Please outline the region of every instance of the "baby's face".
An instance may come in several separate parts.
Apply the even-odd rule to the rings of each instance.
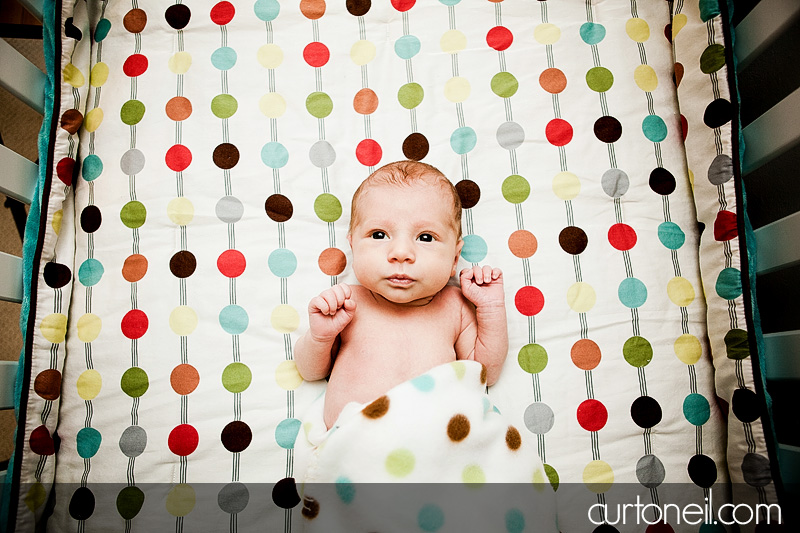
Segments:
[[[454,275],[463,241],[459,239],[453,226],[452,211],[452,199],[438,186],[420,182],[410,186],[376,185],[365,191],[358,204],[358,222],[348,237],[353,253],[353,269],[360,284],[390,301],[399,304],[425,304],[446,285],[450,277]]]

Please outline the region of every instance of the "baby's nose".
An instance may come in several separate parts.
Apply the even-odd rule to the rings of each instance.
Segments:
[[[415,258],[413,250],[413,244],[405,239],[393,239],[390,251],[389,258],[390,261],[406,262],[413,262]]]

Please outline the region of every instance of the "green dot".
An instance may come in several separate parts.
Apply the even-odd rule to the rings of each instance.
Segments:
[[[141,101],[135,100],[130,100],[124,103],[120,111],[120,117],[123,123],[127,125],[134,125],[141,121],[145,112],[145,106]]]
[[[558,490],[559,485],[560,481],[559,480],[559,476],[555,468],[550,465],[545,463],[543,465],[547,478],[554,490]]]
[[[740,329],[732,329],[727,332],[724,338],[724,340],[726,347],[726,354],[729,359],[739,360],[746,359],[750,354],[747,332]]]
[[[132,229],[141,227],[145,223],[146,217],[146,208],[141,202],[135,201],[131,201],[124,205],[120,213],[120,217],[124,225]]]
[[[249,387],[252,379],[252,374],[249,368],[243,363],[234,362],[228,365],[224,370],[222,376],[222,383],[226,390],[232,393],[241,393]]]
[[[412,109],[418,106],[422,101],[424,97],[424,91],[421,85],[417,83],[407,83],[400,88],[398,92],[398,100],[403,107],[407,109]]]
[[[540,344],[527,344],[520,349],[518,356],[518,361],[521,368],[528,373],[535,374],[540,372],[546,367],[548,360],[548,356],[546,351]]]
[[[497,95],[503,98],[508,98],[512,96],[517,92],[519,85],[517,80],[510,72],[499,72],[491,79],[491,90]]]
[[[700,60],[700,69],[705,74],[710,74],[719,70],[725,65],[725,51],[724,46],[717,44],[713,44],[705,49],[701,55]]]
[[[462,474],[462,482],[466,484],[481,484],[485,483],[486,479],[485,474],[481,467],[477,465],[468,465],[463,469]]]
[[[342,214],[342,207],[340,202],[334,195],[327,193],[323,193],[317,197],[314,203],[314,211],[319,218],[325,222],[334,222],[340,218]]]
[[[311,115],[319,119],[327,117],[333,111],[333,102],[329,95],[323,92],[313,92],[306,98],[306,108]]]
[[[594,67],[587,72],[586,79],[587,84],[591,90],[598,92],[604,92],[610,89],[614,82],[613,74],[606,67]]]
[[[129,486],[123,488],[119,493],[116,500],[117,510],[121,517],[126,520],[131,520],[139,513],[143,505],[145,498],[143,491],[139,488],[135,486]]]
[[[130,367],[122,376],[120,385],[123,391],[129,396],[133,398],[141,397],[148,390],[149,384],[149,380],[145,371],[138,367]]]
[[[211,110],[214,115],[221,119],[225,119],[229,118],[235,114],[238,108],[238,103],[232,95],[228,94],[221,94],[214,97],[211,102]]]
[[[646,366],[652,359],[653,355],[653,350],[651,344],[645,338],[638,336],[633,336],[624,343],[623,350],[623,354],[626,361],[631,365],[638,368]]]
[[[518,204],[524,202],[528,197],[530,193],[530,185],[526,179],[519,175],[511,175],[505,179],[502,185],[502,193],[504,198],[511,203]]]
[[[414,468],[415,462],[415,458],[412,452],[406,449],[398,449],[391,452],[387,457],[385,463],[385,468],[390,475],[397,477],[403,477],[409,474]]]

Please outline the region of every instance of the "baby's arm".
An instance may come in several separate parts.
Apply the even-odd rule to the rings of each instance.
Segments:
[[[487,369],[487,385],[493,385],[499,377],[508,349],[508,337],[502,274],[500,269],[487,266],[480,267],[476,266],[462,271],[460,277],[460,281],[462,292],[467,299],[475,305],[476,323],[476,337],[474,347],[474,360],[484,364]]]
[[[355,313],[356,305],[350,286],[343,284],[338,284],[324,291],[318,296],[311,300],[308,307],[309,319],[309,331],[296,342],[294,349],[294,357],[297,368],[304,380],[312,381],[324,378],[329,374],[332,366],[333,352],[338,336],[351,321]]]

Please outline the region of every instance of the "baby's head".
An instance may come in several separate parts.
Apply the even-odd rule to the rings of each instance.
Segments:
[[[395,303],[427,302],[446,285],[450,277],[455,274],[457,261],[463,242],[461,238],[461,205],[458,194],[451,182],[434,166],[414,161],[399,161],[384,166],[374,172],[360,185],[353,197],[348,238],[353,251],[353,268],[359,283]]]

